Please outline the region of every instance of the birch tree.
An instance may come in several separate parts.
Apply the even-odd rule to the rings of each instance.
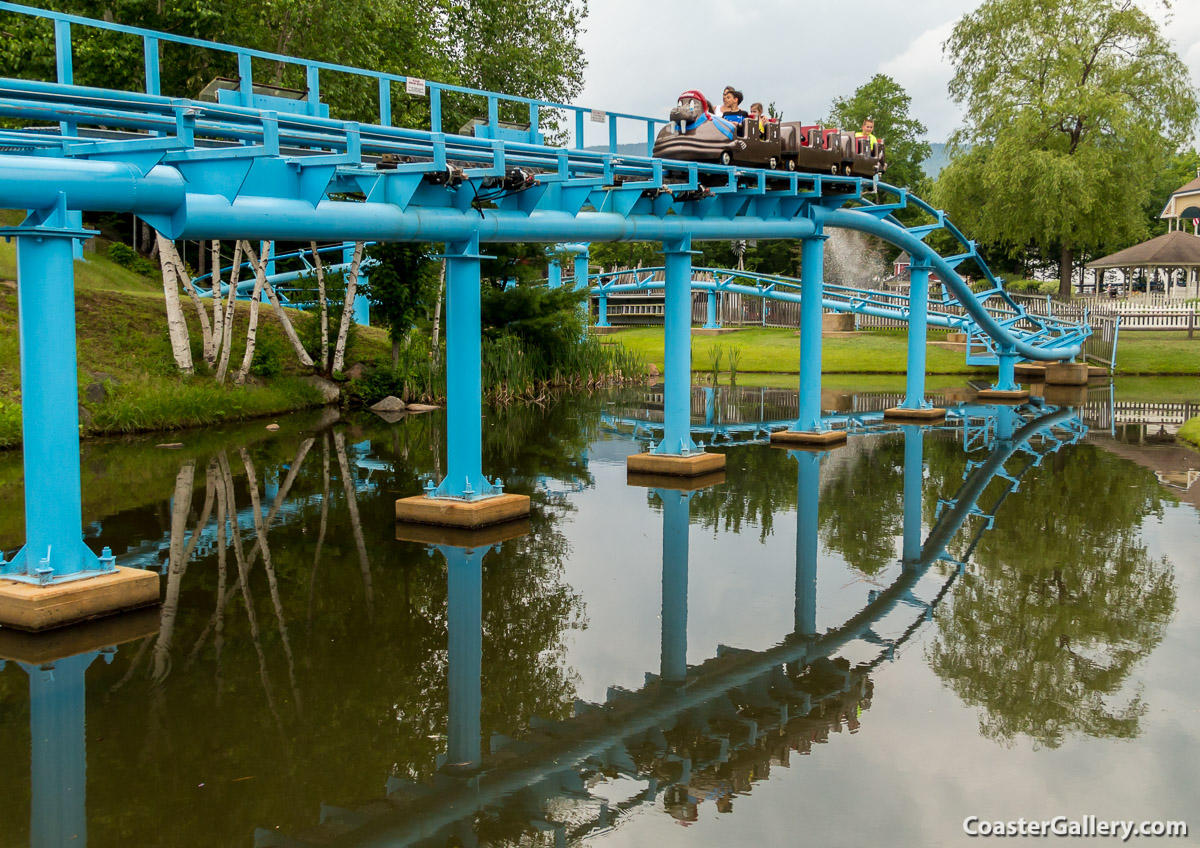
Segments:
[[[267,279],[266,270],[267,256],[265,248],[261,257],[256,254],[248,243],[246,249],[248,257],[256,273],[256,279],[261,280],[261,286],[275,308],[277,315],[287,337],[294,349],[301,364],[311,368],[315,364],[305,349],[292,324],[289,316],[283,306],[274,288]]]
[[[328,307],[323,264],[315,241],[310,241],[310,248],[313,256],[317,288],[320,349],[320,369],[324,372],[329,368]]]
[[[236,241],[230,280],[223,310],[224,314],[223,323],[223,338],[216,376],[217,384],[223,383],[227,374],[232,345],[233,336],[236,298],[236,291],[239,281],[242,252],[242,241]]]
[[[160,237],[160,252],[164,274],[169,265],[173,268],[175,275],[186,291],[197,313],[202,333],[202,358],[210,368],[216,364],[216,351],[212,326],[205,307],[193,282],[186,266],[173,241]]]
[[[235,379],[235,385],[244,385],[247,378],[252,364],[257,333],[260,301],[265,280],[265,267],[256,267],[256,277],[251,300],[249,322],[246,339],[246,345],[241,367]],[[243,242],[243,248],[248,254],[253,250],[248,242]],[[263,241],[260,245],[260,252],[265,253],[267,244]]]
[[[356,294],[360,267],[364,249],[364,242],[356,242],[354,249],[351,266],[348,276],[345,296],[337,340],[335,346],[331,368],[332,372],[340,372],[344,364],[345,348],[348,336],[350,323],[353,319],[353,305]]]
[[[179,298],[179,289],[180,283],[177,269],[173,262],[168,261],[163,250],[164,244],[171,244],[162,235],[156,232],[156,239],[162,261],[163,283],[169,335],[173,356],[180,371],[189,375],[193,374],[194,370],[188,329]]]

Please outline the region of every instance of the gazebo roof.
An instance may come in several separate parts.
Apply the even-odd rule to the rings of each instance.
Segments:
[[[1085,267],[1092,269],[1148,267],[1173,267],[1200,266],[1200,237],[1181,231],[1172,231],[1089,263]]]

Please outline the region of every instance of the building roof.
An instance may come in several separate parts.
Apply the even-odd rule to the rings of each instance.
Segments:
[[[1086,268],[1097,269],[1108,268],[1173,267],[1200,266],[1200,237],[1181,231],[1173,231],[1088,263]]]
[[[1197,177],[1172,193],[1159,217],[1164,218],[1196,217],[1194,214],[1185,214],[1183,212],[1194,213],[1200,205],[1200,174]]]

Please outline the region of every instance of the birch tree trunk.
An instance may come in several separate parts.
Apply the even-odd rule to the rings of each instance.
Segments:
[[[328,307],[326,294],[324,270],[316,241],[310,241],[310,247],[313,255],[314,265],[318,289],[320,354],[320,368],[323,373],[327,373],[329,366]]]
[[[364,242],[356,242],[349,274],[341,319],[331,367],[332,372],[340,372],[344,364],[345,348],[349,330],[349,325],[353,318],[353,304],[357,288],[357,283],[364,246]]]
[[[224,317],[223,321],[224,333],[224,339],[216,376],[217,383],[222,385],[227,374],[232,345],[237,286],[239,281],[242,252],[242,241],[237,241],[235,246],[231,276],[224,307]]]
[[[256,278],[251,301],[249,323],[246,340],[246,346],[241,367],[235,379],[235,385],[244,385],[249,373],[253,358],[256,339],[260,301],[265,275],[256,268]],[[247,253],[253,252],[249,242],[242,242]],[[260,250],[265,253],[266,243],[261,241]]]
[[[218,357],[223,349],[224,341],[224,305],[221,294],[220,242],[214,239],[211,243],[211,274],[210,278],[211,286],[213,337],[213,341]]]
[[[177,616],[182,580],[187,564],[184,552],[187,520],[191,507],[195,470],[195,461],[186,462],[177,475],[172,506],[167,587],[161,610],[159,633],[154,647],[151,677],[155,684],[161,684],[169,674],[171,665],[170,654],[175,620]]]
[[[439,277],[438,295],[436,300],[432,331],[431,355],[435,371],[439,367],[440,361],[439,335],[441,314],[445,285],[446,271],[446,261],[442,259]]]
[[[169,336],[175,361],[179,369],[184,373],[190,375],[195,372],[191,353],[189,333],[180,302],[178,272],[173,262],[169,261],[166,254],[162,254],[162,263],[163,283]],[[160,254],[164,244],[170,244],[162,235],[155,232]]]
[[[261,285],[275,308],[277,316],[302,365],[310,368],[315,364],[305,349],[292,324],[289,317],[272,285],[266,279],[266,267],[267,257],[265,253],[260,259],[248,244],[247,251],[249,259],[255,269],[257,278],[261,280]]]
[[[164,263],[168,261],[174,265],[177,277],[188,294],[198,315],[202,333],[202,355],[205,362],[210,368],[216,365],[216,349],[214,345],[213,331],[206,308],[201,299],[197,290],[192,282],[186,266],[173,241],[163,239],[159,254],[163,255]]]
[[[357,504],[356,494],[353,483],[355,476],[349,464],[345,443],[344,433],[337,431],[333,436],[335,449],[354,536],[356,543],[364,585],[368,621],[373,623],[373,594],[371,570]]]

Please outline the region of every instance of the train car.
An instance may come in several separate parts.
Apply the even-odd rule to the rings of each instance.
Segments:
[[[689,90],[682,94],[670,114],[670,123],[659,132],[653,148],[653,156],[667,159],[852,176],[870,177],[887,169],[883,140],[872,144],[870,140],[839,129],[791,122],[747,119],[739,123],[725,119],[713,113],[706,98],[699,91]]]

